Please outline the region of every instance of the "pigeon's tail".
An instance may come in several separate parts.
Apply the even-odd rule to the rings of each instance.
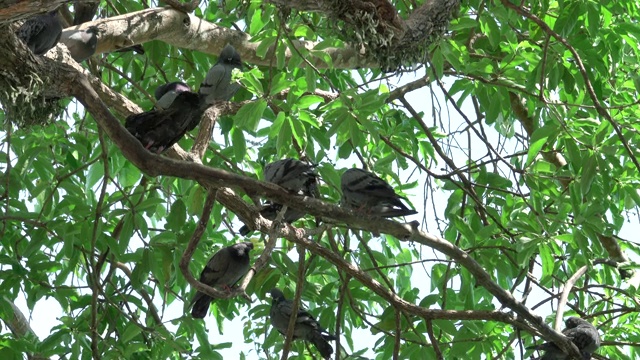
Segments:
[[[245,225],[243,225],[238,231],[241,236],[245,236],[249,234],[252,231]]]
[[[122,52],[120,53],[128,52],[132,51],[138,54],[143,55],[145,54],[145,51],[142,45],[138,44],[136,45],[135,45],[119,49],[114,52]]]
[[[214,299],[203,293],[198,292],[192,301],[193,305],[191,313],[193,318],[198,318],[202,319],[206,316],[209,310],[210,305],[213,300]]]
[[[383,210],[378,213],[379,216],[384,217],[392,217],[405,216],[417,214],[418,212],[414,210],[410,209],[401,209],[389,208]]]
[[[328,341],[337,339],[335,336],[314,331],[310,335],[308,340],[313,343],[320,353],[322,357],[326,359],[330,358],[333,353],[333,348]]]

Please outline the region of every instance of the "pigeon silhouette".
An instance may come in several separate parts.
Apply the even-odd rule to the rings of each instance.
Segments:
[[[384,217],[390,217],[403,216],[417,214],[417,211],[410,209],[400,200],[405,198],[396,194],[395,190],[386,182],[382,179],[374,174],[363,169],[351,168],[344,172],[341,178],[341,187],[342,193],[341,204],[346,207],[364,211],[372,215]]]
[[[201,273],[199,281],[212,287],[219,286],[229,288],[237,282],[246,274],[249,269],[249,264],[250,260],[249,253],[253,248],[252,242],[242,242],[226,247],[220,250],[213,255]],[[201,292],[197,292],[192,302],[192,316],[195,318],[204,318],[208,312],[210,303],[215,299]]]
[[[296,159],[287,158],[270,163],[265,166],[264,173],[264,180],[278,185],[284,188],[293,194],[314,197],[319,197],[318,184],[318,175],[314,170],[315,166]],[[261,208],[260,213],[262,217],[272,221],[276,219],[277,215],[282,209],[283,205],[267,201]],[[307,212],[293,208],[288,207],[283,217],[284,221],[289,224],[305,216]],[[240,235],[245,236],[252,231],[245,225],[239,229]]]
[[[591,360],[591,354],[597,350],[600,346],[601,341],[600,336],[597,330],[592,324],[587,321],[577,317],[570,317],[565,320],[566,328],[561,332],[568,338],[578,347],[584,360]],[[529,349],[544,351],[545,353],[539,360],[568,360],[570,357],[566,354],[554,343],[549,342],[538,345],[527,347]]]
[[[178,141],[189,131],[193,130],[199,123],[206,108],[203,104],[199,95],[188,91],[184,91],[179,93],[171,104],[167,109],[152,110],[138,114],[128,116],[125,121],[125,128],[140,141],[145,148],[154,153],[159,154],[165,151]]]
[[[301,305],[296,315],[296,320],[293,335],[293,340],[299,339],[310,342],[318,349],[323,358],[328,359],[333,352],[333,348],[328,342],[337,339],[337,337],[329,333],[319,325],[312,315],[307,312]],[[286,336],[289,321],[292,315],[292,310],[293,304],[291,300],[287,300],[281,290],[274,288],[269,292],[273,299],[270,311],[270,320],[273,327],[282,334]]]
[[[17,30],[17,35],[35,55],[42,55],[55,46],[58,42],[62,33],[62,25],[57,14],[57,9],[46,14],[36,16],[29,19]]]
[[[228,44],[223,49],[217,61],[214,65],[208,72],[198,92],[206,96],[206,102],[210,104],[217,100],[222,100],[227,101],[231,99],[235,93],[240,87],[238,83],[231,84],[232,72],[235,68],[242,70],[242,65],[240,56],[237,52],[234,47]]]

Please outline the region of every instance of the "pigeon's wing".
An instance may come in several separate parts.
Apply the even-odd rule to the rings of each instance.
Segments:
[[[586,325],[581,325],[570,329],[566,329],[562,332],[584,353],[592,353],[600,347],[600,337],[597,329],[590,324]]]
[[[200,282],[204,283],[210,286],[215,286],[219,284],[219,280],[224,276],[229,266],[231,259],[231,250],[227,247],[220,250],[214,254],[205,267],[201,273],[200,278]]]
[[[227,67],[220,63],[216,63],[208,72],[199,90],[201,94],[205,94],[209,99],[216,100],[226,100],[227,87],[230,85],[231,73],[227,71]]]
[[[61,36],[62,30],[62,26],[56,12],[38,16],[39,19],[36,28],[38,30],[32,33],[29,46],[36,55],[42,55],[57,44]],[[31,46],[33,43],[33,49]]]
[[[404,197],[397,195],[392,187],[382,179],[370,172],[360,169],[353,168],[348,170],[341,176],[342,203],[348,207],[357,208],[370,208],[373,213],[380,216],[389,217],[416,214],[416,211],[408,208],[400,199]]]
[[[153,110],[139,114],[128,116],[125,122],[125,127],[142,143],[144,147],[156,153],[160,153],[170,147],[181,139],[186,133],[196,127],[201,118],[203,113],[198,95],[190,92],[181,92],[177,96],[169,108],[160,110]]]
[[[274,183],[292,192],[310,196],[315,196],[313,189],[317,184],[317,175],[314,171],[314,166],[295,159],[282,159],[266,165],[264,171],[264,177],[265,181]]]
[[[212,287],[218,284],[219,280],[223,277],[227,269],[230,260],[229,253],[230,252],[229,248],[224,248],[214,254],[208,262],[201,273],[199,281]],[[201,292],[197,292],[193,300],[192,315],[195,318],[204,318],[206,315],[213,298]]]

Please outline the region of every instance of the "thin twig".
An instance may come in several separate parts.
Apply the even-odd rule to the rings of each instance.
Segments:
[[[299,311],[300,301],[303,288],[305,269],[304,263],[305,257],[305,250],[303,246],[298,244],[297,247],[299,257],[298,266],[298,271],[294,298],[292,303],[291,314],[289,321],[285,338],[281,360],[287,360],[293,338],[296,322],[297,324],[297,315]]]
[[[575,283],[578,279],[586,273],[588,267],[585,265],[580,268],[566,281],[560,298],[558,304],[554,326],[556,331],[560,331],[561,329],[564,310],[565,305],[567,302],[569,294]]]

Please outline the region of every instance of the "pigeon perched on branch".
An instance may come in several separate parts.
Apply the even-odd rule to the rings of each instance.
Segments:
[[[199,281],[212,287],[217,286],[221,286],[228,289],[242,278],[246,274],[249,269],[249,253],[253,248],[252,242],[242,242],[224,248],[215,253],[211,258],[201,273]],[[191,314],[195,318],[204,318],[208,311],[213,298],[201,292],[197,292],[192,302],[193,306]]]
[[[417,214],[417,211],[408,208],[400,199],[407,199],[396,194],[395,190],[386,182],[382,179],[374,174],[363,169],[351,168],[344,172],[341,178],[341,185],[342,195],[341,204],[346,207],[354,209],[362,210],[372,215],[384,217],[390,217],[403,216]]]
[[[74,60],[79,63],[89,58],[95,53],[97,44],[99,30],[96,26],[92,26],[84,30],[67,30],[63,31],[60,40],[61,43],[65,44]]]
[[[325,359],[329,358],[333,352],[333,348],[328,342],[337,339],[337,337],[329,333],[319,325],[319,323],[305,309],[300,306],[297,313],[293,335],[293,340],[300,339],[311,342]],[[282,334],[286,336],[289,321],[292,315],[293,301],[285,299],[283,292],[275,287],[269,292],[273,299],[270,311],[270,320],[273,327]]]
[[[165,109],[169,108],[172,103],[179,93],[187,91],[191,91],[189,86],[183,82],[172,82],[165,84],[161,85],[156,88],[154,95],[157,101],[156,106],[161,109]]]
[[[278,185],[284,188],[293,194],[314,197],[319,197],[317,174],[314,170],[315,165],[311,165],[299,160],[288,158],[267,164],[264,169],[264,180]],[[276,219],[277,215],[283,207],[283,205],[270,202],[266,202],[260,211],[261,216],[272,221]],[[303,217],[307,212],[288,207],[282,219],[287,223],[291,223]],[[245,225],[238,231],[242,236],[246,235],[250,232],[249,228]]]
[[[238,83],[231,84],[232,73],[233,69],[238,69],[242,70],[242,65],[240,56],[234,48],[234,47],[228,44],[221,52],[217,62],[208,72],[199,90],[199,94],[206,95],[206,102],[210,104],[217,100],[222,100],[227,101],[231,99],[235,93],[240,87]]]
[[[36,55],[41,55],[45,53],[56,45],[60,39],[62,31],[62,25],[57,14],[57,9],[46,14],[36,16],[29,19],[18,29],[17,36],[26,43],[27,47]]]
[[[189,131],[193,130],[199,123],[206,108],[203,104],[199,95],[188,91],[184,91],[179,93],[171,104],[167,109],[152,110],[138,114],[131,115],[126,118],[125,125],[128,131],[138,139],[146,149],[157,154],[160,154],[177,142]]]
[[[600,336],[597,330],[592,324],[587,321],[577,317],[570,317],[565,320],[566,328],[561,332],[568,338],[578,347],[582,356],[585,360],[591,359],[591,354],[599,348],[601,343]],[[569,355],[565,354],[556,344],[548,342],[538,345],[527,347],[529,349],[544,351],[545,353],[539,360],[565,360],[569,359]]]

